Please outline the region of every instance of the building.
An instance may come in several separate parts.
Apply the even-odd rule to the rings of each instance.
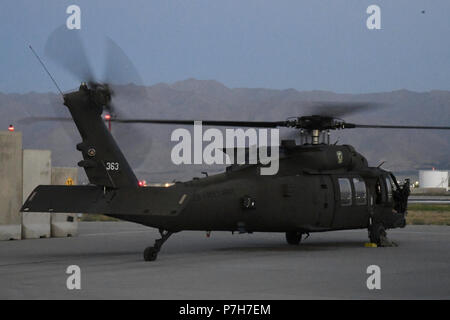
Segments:
[[[419,185],[420,189],[445,189],[445,191],[449,191],[449,172],[445,170],[419,170]]]

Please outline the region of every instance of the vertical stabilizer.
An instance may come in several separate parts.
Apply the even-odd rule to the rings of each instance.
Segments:
[[[91,184],[112,188],[131,187],[138,187],[138,181],[131,168],[117,144],[107,128],[102,118],[103,107],[110,103],[111,97],[109,89],[101,86],[92,89],[88,88],[86,84],[81,84],[79,91],[74,92],[64,95],[64,104],[68,107],[73,119],[82,138],[82,142],[77,145],[77,150],[81,151],[84,159],[77,164],[84,169]]]

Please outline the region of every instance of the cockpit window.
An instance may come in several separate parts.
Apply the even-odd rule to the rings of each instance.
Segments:
[[[341,206],[351,206],[352,204],[352,192],[350,180],[346,178],[338,178],[338,182],[340,191],[340,202]]]
[[[361,178],[353,178],[353,182],[355,191],[355,204],[358,205],[366,205],[367,203],[367,197],[366,186],[364,180]]]
[[[391,202],[392,200],[392,194],[393,184],[391,179],[389,176],[387,177],[386,178],[387,194],[388,198],[388,202]]]
[[[382,193],[380,180],[378,178],[375,189],[376,195],[376,204],[380,204],[382,201]]]

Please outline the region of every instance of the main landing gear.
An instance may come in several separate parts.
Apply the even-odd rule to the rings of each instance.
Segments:
[[[374,223],[376,224],[371,224],[369,227],[369,238],[371,243],[374,243],[378,245],[376,246],[383,247],[394,247],[398,246],[396,243],[388,239],[386,231],[384,226],[380,223]]]
[[[155,243],[153,247],[147,247],[144,251],[143,255],[145,261],[152,261],[156,260],[158,254],[162,246],[165,242],[165,241],[174,233],[166,230],[160,229],[159,228],[159,232],[162,238],[155,240]]]

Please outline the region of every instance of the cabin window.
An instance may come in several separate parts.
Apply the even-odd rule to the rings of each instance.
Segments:
[[[392,181],[389,176],[385,178],[387,179],[386,180],[387,192],[388,202],[391,202],[392,200]]]
[[[353,182],[355,191],[355,204],[358,205],[366,205],[367,203],[367,197],[366,186],[364,180],[360,178],[353,178]]]
[[[340,191],[340,202],[341,206],[351,206],[352,204],[352,192],[350,180],[346,178],[338,178],[338,182]]]

